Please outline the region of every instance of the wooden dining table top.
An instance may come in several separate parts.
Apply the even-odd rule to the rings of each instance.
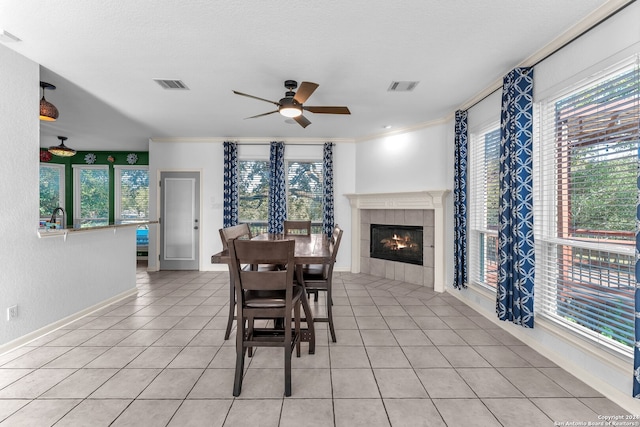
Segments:
[[[296,264],[320,264],[330,262],[331,258],[330,246],[330,242],[327,236],[323,234],[300,235],[298,234],[282,234],[262,233],[252,238],[252,240],[269,240],[273,241],[282,240],[295,240],[295,246],[294,255]],[[211,256],[211,263],[229,263],[229,258],[228,250],[224,250]]]

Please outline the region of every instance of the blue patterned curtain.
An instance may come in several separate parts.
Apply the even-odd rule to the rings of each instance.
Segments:
[[[460,289],[467,287],[467,148],[468,142],[467,120],[468,114],[466,110],[458,110],[455,114],[455,121],[454,188],[454,256],[455,263],[454,270],[454,287]]]
[[[334,222],[334,204],[333,181],[333,143],[325,143],[323,153],[323,233],[330,237],[333,232]]]
[[[532,328],[534,321],[533,303],[534,299],[534,271],[535,267],[533,217],[532,173],[533,117],[533,68],[528,67],[515,69],[505,76],[503,84],[501,120],[500,167],[499,229],[498,234],[498,283],[496,309],[499,320],[508,320],[525,327]]]
[[[268,233],[283,233],[284,229],[283,225],[286,218],[287,209],[286,202],[286,180],[284,160],[284,151],[285,147],[283,142],[271,142],[270,147],[270,178],[269,195],[268,218]]]
[[[223,211],[223,227],[230,227],[238,224],[238,163],[237,144],[234,142],[224,142],[224,185],[223,196],[224,200]]]

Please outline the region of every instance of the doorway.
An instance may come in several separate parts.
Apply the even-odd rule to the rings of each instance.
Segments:
[[[200,172],[160,172],[160,270],[199,270],[199,243],[200,225],[199,221],[200,205],[199,195],[200,191]]]

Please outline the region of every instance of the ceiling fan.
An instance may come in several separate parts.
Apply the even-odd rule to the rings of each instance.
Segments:
[[[298,87],[297,81],[292,80],[285,80],[284,85],[287,90],[285,97],[276,102],[233,90],[235,94],[271,103],[277,105],[278,109],[273,111],[249,117],[247,119],[260,117],[279,112],[282,116],[293,118],[301,127],[306,128],[311,122],[306,118],[302,114],[304,110],[314,113],[327,114],[350,114],[349,108],[342,106],[303,106],[304,102],[309,98],[319,85],[315,83],[303,81],[296,93],[292,91]]]

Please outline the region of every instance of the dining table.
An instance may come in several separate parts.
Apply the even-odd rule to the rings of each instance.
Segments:
[[[268,240],[272,241],[283,240],[294,240],[295,244],[294,255],[296,267],[296,276],[298,284],[302,285],[303,293],[302,303],[305,316],[302,320],[307,324],[307,328],[302,328],[300,333],[301,341],[309,343],[309,354],[315,354],[315,332],[313,316],[302,277],[302,266],[306,264],[323,264],[331,261],[330,239],[324,234],[294,234],[272,233],[263,233],[253,237],[252,240]],[[228,250],[224,250],[211,256],[211,262],[215,264],[225,264],[230,265],[230,260]],[[233,304],[235,300],[235,290],[233,284],[233,280],[230,280],[230,304]]]

